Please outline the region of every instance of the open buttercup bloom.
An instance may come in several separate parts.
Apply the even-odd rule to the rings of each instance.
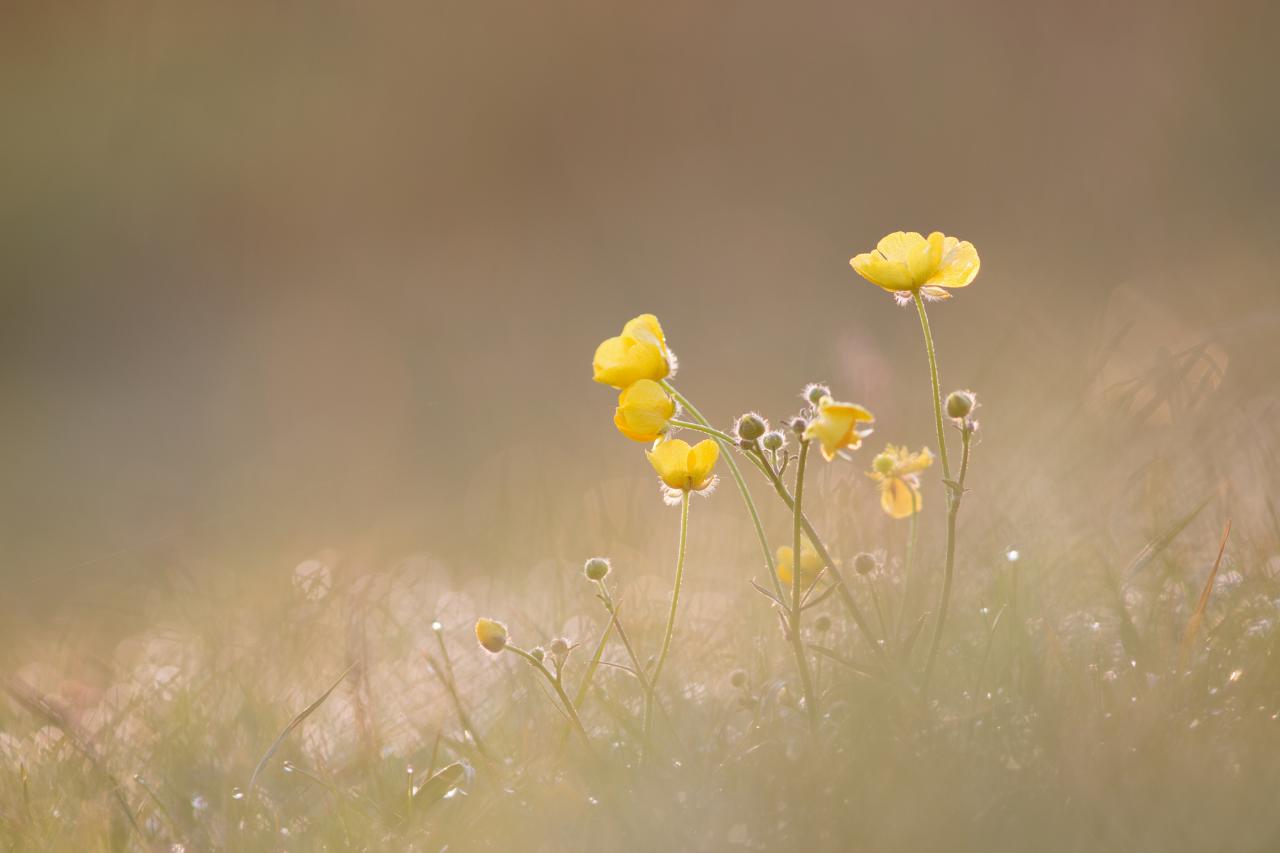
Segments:
[[[481,618],[476,621],[475,631],[478,642],[486,651],[497,654],[503,651],[508,641],[508,632],[506,627],[503,623],[487,618]]]
[[[801,580],[802,588],[807,588],[815,582],[824,567],[824,562],[812,545],[806,541],[801,544],[800,568],[799,573]],[[776,550],[776,575],[783,584],[788,586],[794,584],[794,552],[791,546],[782,546]]]
[[[835,401],[828,395],[819,400],[816,416],[806,427],[802,436],[806,439],[819,441],[822,454],[827,461],[833,460],[842,448],[855,449],[860,446],[862,439],[871,433],[871,429],[860,429],[858,424],[873,422],[875,417],[865,408],[856,404]]]
[[[597,347],[593,360],[593,381],[623,390],[643,378],[657,382],[675,373],[676,359],[668,347],[659,321],[653,314],[643,314],[627,322],[619,336],[608,338]]]
[[[885,450],[874,459],[872,470],[866,474],[878,482],[880,487],[882,508],[894,519],[908,518],[920,510],[922,503],[918,473],[932,465],[934,456],[928,448],[923,448],[917,453],[912,453],[904,446],[888,445]]]
[[[929,299],[945,299],[951,296],[947,289],[965,287],[973,281],[981,267],[977,251],[971,243],[934,231],[927,238],[916,232],[897,231],[880,240],[875,251],[857,255],[849,261],[854,270],[865,279],[886,290],[893,292],[900,302],[909,302],[916,292]]]
[[[640,379],[621,391],[614,418],[615,427],[625,436],[639,442],[652,443],[666,432],[670,419],[675,415],[676,404],[658,382],[648,379]]]
[[[682,493],[691,491],[705,494],[713,488],[716,481],[713,470],[719,455],[719,446],[714,440],[708,439],[700,442],[692,447],[681,439],[669,439],[658,444],[651,450],[646,452],[646,456],[668,491],[667,496],[670,502],[678,501]]]

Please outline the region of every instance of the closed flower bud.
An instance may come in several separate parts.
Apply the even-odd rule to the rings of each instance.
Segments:
[[[733,687],[741,689],[747,684],[748,677],[746,672],[743,670],[736,670],[730,674],[730,683]]]
[[[798,435],[803,435],[808,427],[808,422],[802,417],[794,417],[788,424],[791,430]]]
[[[812,383],[806,386],[802,394],[803,399],[815,406],[818,406],[822,398],[831,396],[831,391],[827,386],[817,383]]]
[[[876,569],[877,565],[877,560],[871,553],[862,552],[855,557],[854,566],[856,572],[861,575],[867,575]]]
[[[748,413],[739,417],[735,425],[735,431],[738,437],[749,441],[753,441],[763,436],[768,430],[768,423],[756,413]]]
[[[570,652],[570,643],[565,637],[559,637],[552,640],[548,647],[550,652],[556,659],[562,659]]]
[[[965,390],[957,390],[948,395],[945,406],[948,417],[959,420],[965,418],[972,412],[976,405],[976,398],[972,391]]]
[[[542,662],[545,658],[546,652],[541,646],[533,648],[530,652],[530,655],[539,662]]]
[[[815,619],[814,626],[815,630],[820,633],[826,633],[831,627],[831,618],[824,614],[819,616]]]
[[[478,642],[486,650],[495,654],[502,652],[508,641],[508,632],[506,627],[503,623],[486,618],[479,618],[476,623],[475,631]]]
[[[772,431],[767,433],[762,437],[761,442],[764,448],[771,451],[776,451],[781,449],[785,443],[785,437],[783,433],[778,431]]]
[[[584,573],[587,578],[592,581],[602,581],[608,574],[611,567],[608,559],[601,557],[593,557],[586,561],[584,568]]]

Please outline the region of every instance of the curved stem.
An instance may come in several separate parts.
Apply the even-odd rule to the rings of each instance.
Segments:
[[[661,647],[650,682],[650,688],[646,697],[643,726],[644,740],[647,744],[651,725],[655,690],[669,652],[676,618],[687,547],[687,539],[690,499],[690,491],[685,491],[682,496],[680,529],[677,559],[669,614]]]
[[[793,535],[791,609],[789,621],[789,631],[798,666],[805,703],[811,730],[817,732],[819,713],[801,633],[802,599],[803,582],[801,537],[804,484],[809,442],[801,440],[797,467],[792,529]]]
[[[964,479],[968,469],[972,432],[966,424],[962,432],[962,457],[960,478],[948,503],[946,551],[946,558],[943,584],[938,613],[921,687],[921,696],[926,699],[940,644],[949,606],[953,583],[957,516],[960,506],[964,488]],[[949,482],[947,488],[952,488]]]
[[[551,673],[544,664],[528,652],[514,645],[508,644],[505,649],[513,652],[525,659],[528,663],[541,673],[552,686],[561,702],[567,715],[589,749],[590,745],[590,740],[572,701],[565,692],[560,679]]]
[[[944,477],[947,481],[951,479],[948,452],[945,437],[939,375],[937,365],[935,348],[923,299],[917,290],[914,294],[914,299],[918,312],[927,352],[932,386],[932,394],[936,431]]]

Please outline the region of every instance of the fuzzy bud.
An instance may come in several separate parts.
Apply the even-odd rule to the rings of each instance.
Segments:
[[[754,441],[764,435],[768,429],[768,423],[760,416],[754,412],[744,414],[738,418],[734,428],[735,432],[738,437],[747,441]]]
[[[789,423],[790,428],[796,435],[803,435],[808,425],[808,423],[804,417],[794,417]]]
[[[506,626],[500,622],[485,618],[479,618],[476,623],[475,631],[478,642],[485,650],[495,654],[502,652],[508,641],[508,632]]]
[[[815,619],[814,626],[815,630],[820,633],[826,633],[831,627],[832,623],[830,618],[827,614],[822,614]]]
[[[549,651],[554,658],[561,660],[567,656],[570,650],[570,643],[565,637],[559,637],[552,640],[549,645]]]
[[[545,650],[541,646],[530,649],[530,655],[540,663],[544,661],[546,654]]]
[[[965,418],[972,412],[976,405],[976,398],[972,391],[965,390],[959,390],[951,392],[946,399],[945,405],[947,416],[957,420]]]
[[[820,383],[811,383],[805,387],[802,396],[805,400],[815,406],[818,406],[822,398],[832,396],[829,387]]]
[[[608,574],[611,567],[608,559],[601,557],[594,557],[587,560],[583,570],[586,577],[590,580],[596,582],[603,580]]]
[[[783,433],[778,431],[772,431],[766,433],[761,440],[763,447],[767,450],[776,452],[784,446],[785,442],[785,437]]]
[[[871,553],[862,552],[855,557],[854,566],[856,572],[861,575],[867,575],[876,569],[877,565],[877,560]]]

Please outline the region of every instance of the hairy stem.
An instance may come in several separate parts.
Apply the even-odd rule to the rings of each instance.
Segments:
[[[674,628],[682,582],[687,546],[687,539],[690,499],[690,491],[685,491],[682,496],[679,540],[675,576],[672,592],[670,609],[662,643],[650,682],[650,688],[646,695],[643,726],[644,742],[648,742],[652,719],[653,706],[657,684],[669,653]]]
[[[802,524],[802,509],[805,473],[809,447],[809,441],[801,441],[796,475],[793,511],[792,540],[793,544],[791,598],[789,622],[789,630],[800,676],[803,694],[811,730],[816,732],[819,719],[819,711],[801,635],[802,599],[803,588],[801,534]]]

